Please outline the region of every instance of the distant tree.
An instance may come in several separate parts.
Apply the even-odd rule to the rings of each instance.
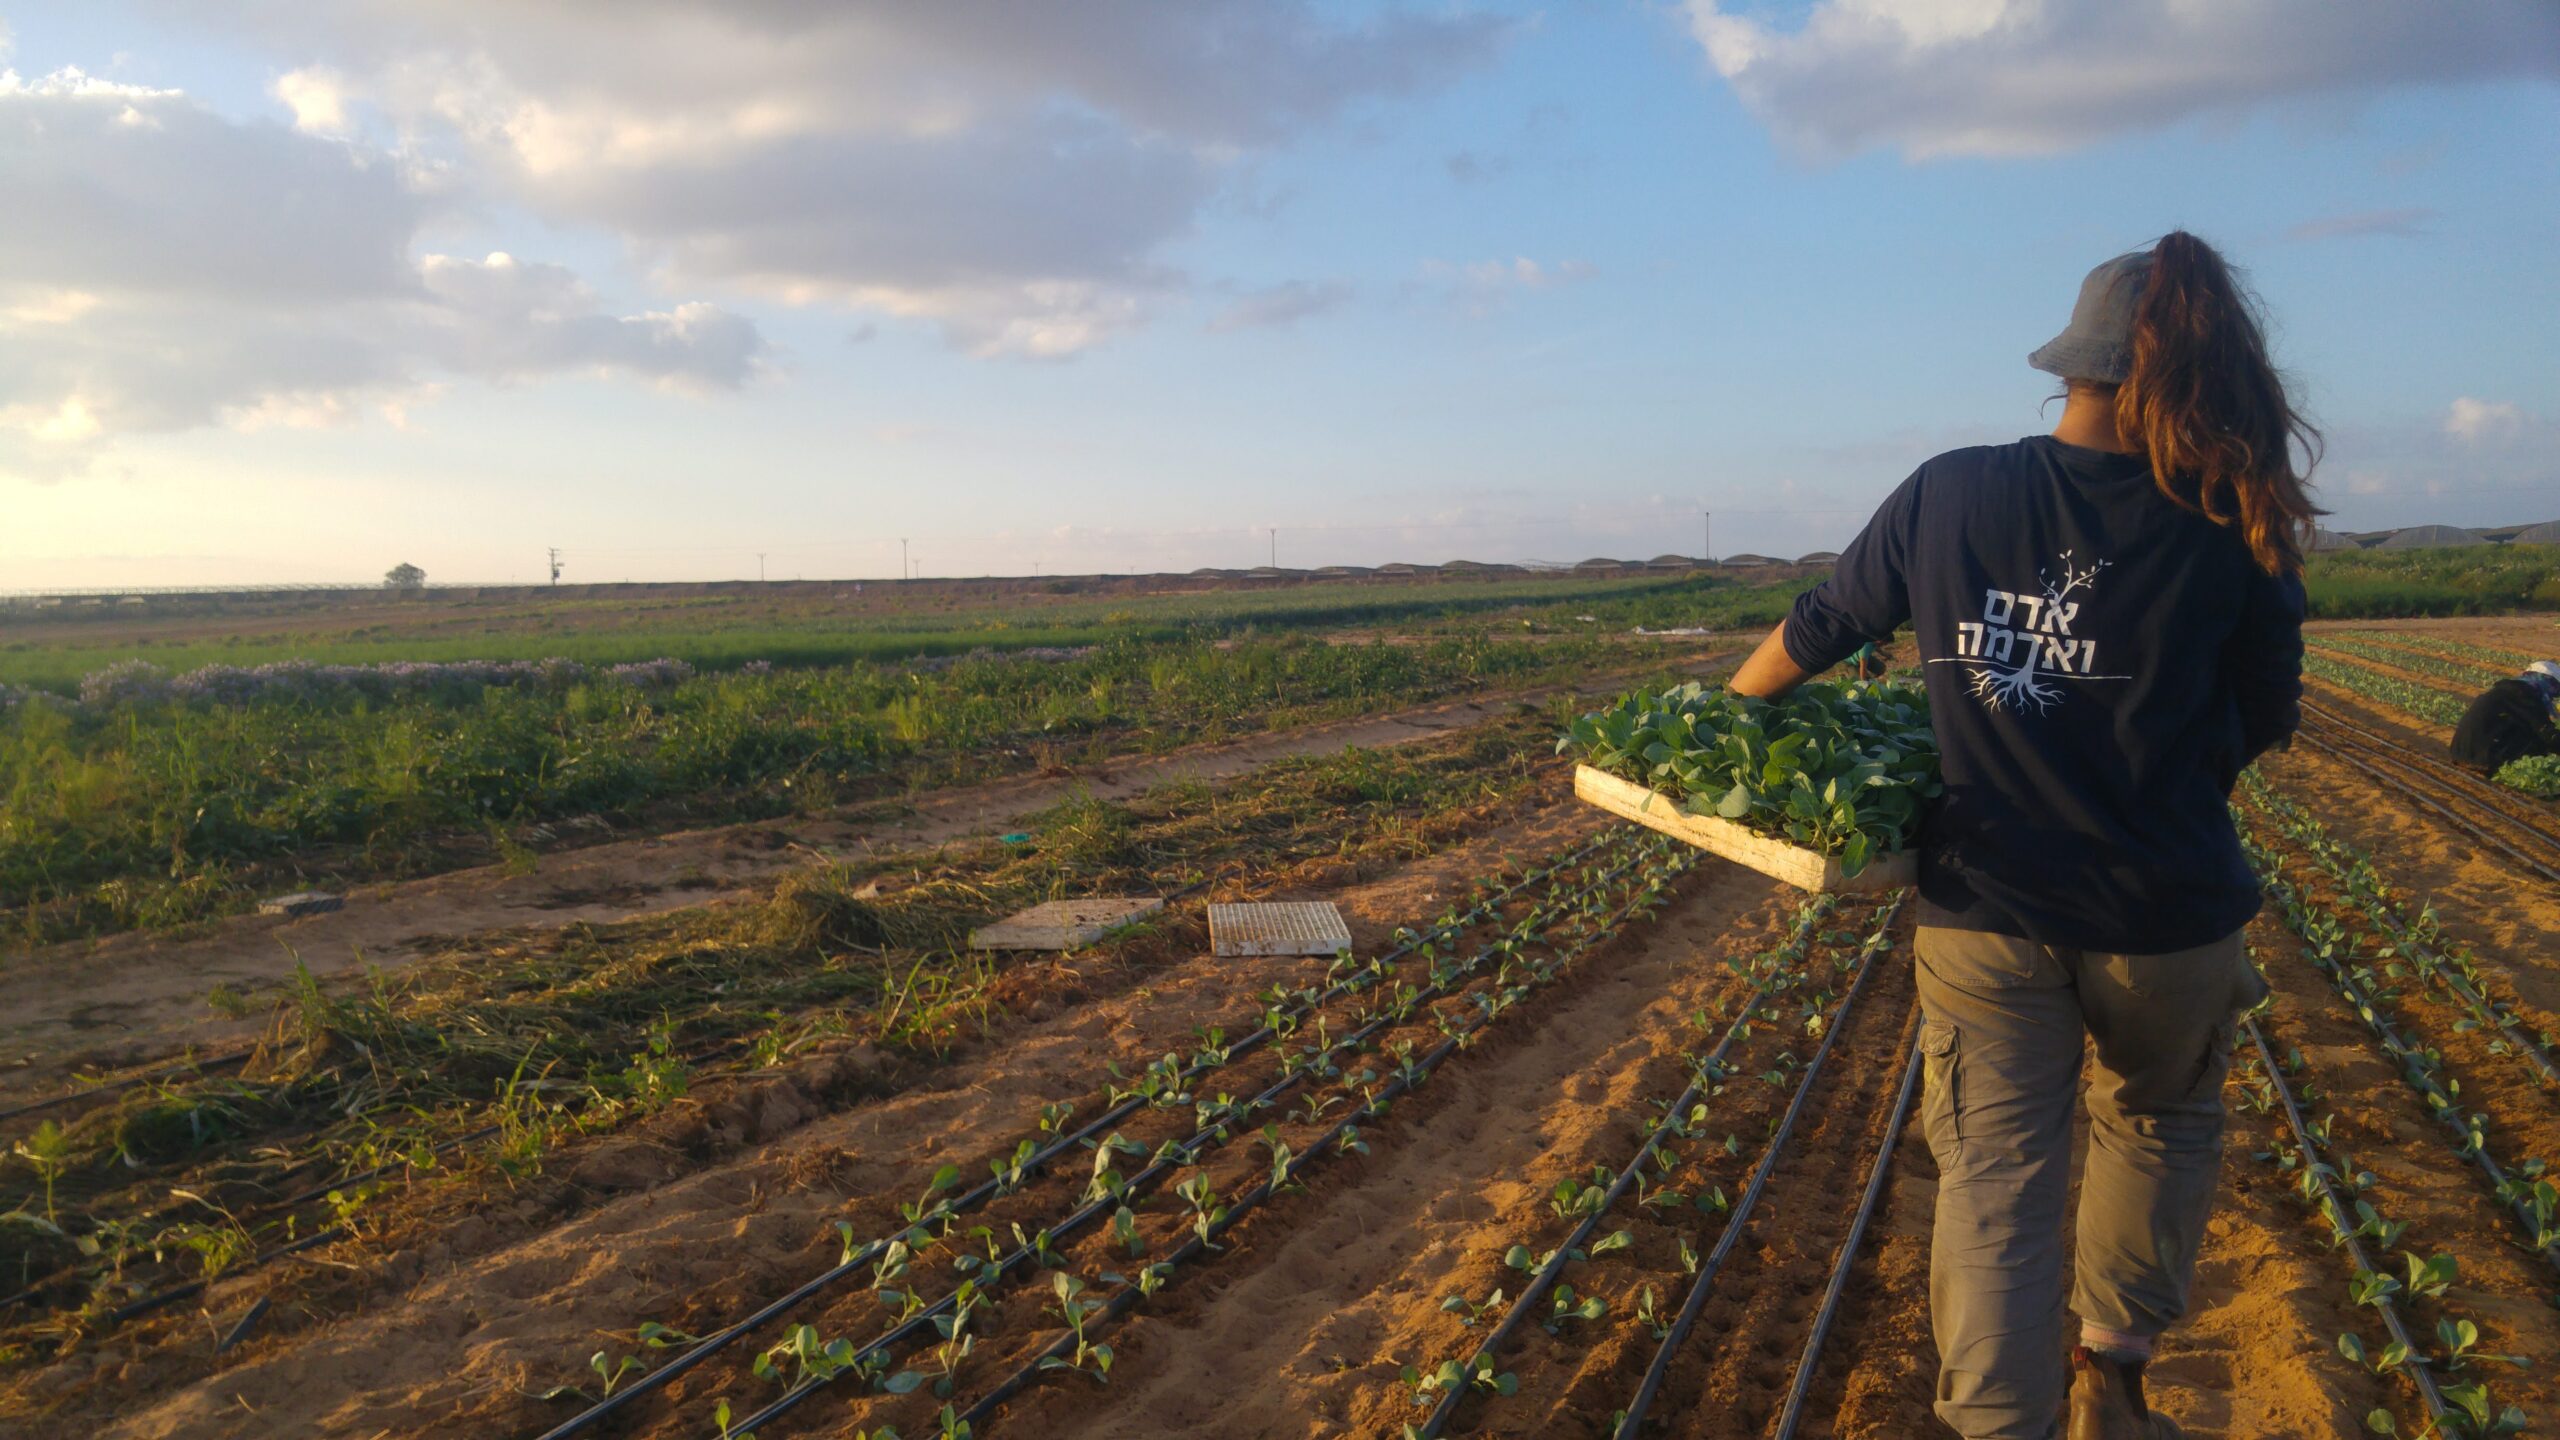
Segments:
[[[418,566],[404,562],[385,573],[384,582],[385,588],[397,590],[417,590],[423,588],[426,576],[425,572]]]

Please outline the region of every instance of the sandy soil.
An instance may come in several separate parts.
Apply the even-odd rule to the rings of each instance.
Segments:
[[[1439,1301],[1517,1284],[1502,1251],[1555,1244],[1568,1225],[1546,1207],[1554,1183],[1632,1154],[1653,1101],[1676,1091],[1702,1032],[1693,1011],[1740,985],[1718,962],[1774,943],[1795,903],[1773,883],[1714,863],[1693,874],[1659,923],[1611,946],[1365,1135],[1373,1149],[1239,1226],[1225,1254],[1178,1281],[1108,1337],[1119,1351],[1111,1385],[1054,1377],[1002,1411],[985,1433],[1069,1437],[1325,1437],[1387,1434],[1421,1415],[1395,1371],[1465,1354],[1476,1339]],[[101,1429],[117,1437],[528,1434],[566,1410],[528,1397],[576,1375],[591,1349],[619,1350],[644,1317],[701,1329],[828,1263],[832,1219],[872,1220],[938,1163],[1000,1153],[1040,1102],[1088,1091],[1107,1058],[1127,1066],[1234,1012],[1240,987],[1274,977],[1203,959],[1119,1000],[1069,1008],[1028,1031],[971,1079],[808,1122],[726,1164],[612,1200],[570,1223],[471,1249],[463,1240],[385,1278],[361,1312],[253,1342],[205,1378],[169,1389],[206,1359],[98,1355],[99,1379],[163,1398]],[[2155,1401],[2201,1436],[2304,1437],[2349,1434],[2376,1404],[2413,1412],[2406,1393],[2343,1365],[2329,1348],[2339,1332],[2374,1328],[2346,1296],[2347,1269],[2275,1169],[2251,1155],[2277,1139],[2275,1119],[2238,1110],[2218,1212],[2198,1271],[2196,1320],[2172,1335],[2152,1376]],[[1763,1435],[1784,1393],[1886,1117],[1914,1023],[1906,951],[1884,956],[1662,1402],[1666,1436]],[[2333,1113],[2343,1157],[2379,1178],[2369,1198],[2410,1230],[2405,1250],[2459,1255],[2463,1279],[2444,1300],[2417,1304],[2421,1332],[2440,1314],[2472,1318],[2491,1350],[2528,1357],[2534,1368],[2492,1376],[2500,1396],[2546,1414],[2560,1370],[2560,1317],[2541,1301],[2550,1284],[2411,1092],[2281,930],[2262,921],[2254,938],[2278,992],[2269,1038],[2302,1051],[2317,1113]],[[1915,1121],[1900,1138],[1892,1180],[1838,1329],[1817,1367],[1808,1435],[1880,1440],[1931,1433],[1925,1254],[1934,1176]],[[1658,1222],[1630,1214],[1638,1245],[1568,1273],[1613,1312],[1583,1332],[1528,1332],[1503,1358],[1520,1393],[1469,1403],[1453,1434],[1571,1437],[1602,1434],[1653,1349],[1632,1315],[1643,1285],[1674,1306],[1685,1283]],[[1735,1157],[1709,1146],[1698,1177],[1735,1191],[1787,1089],[1752,1078],[1784,1048],[1805,1057],[1811,1043],[1778,1026],[1751,1043],[1711,1122],[1743,1140]],[[696,1435],[713,1395],[752,1404],[773,1387],[715,1366],[641,1407],[625,1435]],[[1482,856],[1456,853],[1350,896],[1366,927],[1426,910]],[[2518,1119],[2492,1133],[2519,1151],[2560,1132],[2547,1099],[2497,1084],[2484,1051],[2453,1056],[2470,1094]],[[827,1394],[768,1434],[841,1434],[915,1408]],[[882,1313],[861,1293],[808,1312],[824,1334],[870,1334]],[[1566,811],[1499,839],[1513,845],[1563,839],[1584,820]],[[1048,1333],[1037,1302],[1012,1302],[998,1333]],[[963,1395],[1001,1370],[963,1366]],[[247,1292],[219,1295],[210,1308],[228,1319]]]
[[[903,815],[871,822],[819,818],[723,826],[598,844],[545,856],[529,874],[494,865],[358,890],[340,910],[296,919],[244,915],[180,938],[136,933],[59,946],[0,965],[0,1105],[61,1091],[73,1073],[133,1064],[193,1045],[212,1052],[239,1047],[256,1038],[266,1006],[245,1007],[248,1018],[229,1021],[206,1004],[217,984],[245,997],[289,980],[297,961],[324,979],[402,963],[479,933],[626,919],[741,893],[821,854],[843,855],[935,845],[999,831],[1078,793],[1121,799],[1167,781],[1226,779],[1284,757],[1388,746],[1448,733],[1549,694],[1542,691],[1454,701],[1120,762],[1061,776],[1011,779],[923,796]]]
[[[496,1214],[397,1266],[365,1311],[301,1336],[286,1332],[248,1347],[214,1379],[188,1388],[103,1433],[181,1435],[508,1433],[560,1408],[532,1405],[529,1393],[576,1379],[600,1337],[629,1333],[645,1317],[703,1327],[824,1267],[835,1252],[834,1220],[894,1229],[893,1198],[908,1198],[945,1159],[983,1175],[982,1155],[1007,1152],[1048,1100],[1090,1100],[1110,1065],[1134,1070],[1210,1025],[1250,1029],[1255,990],[1320,977],[1320,961],[1218,961],[1202,954],[1126,994],[1039,1017],[988,1061],[878,1103],[795,1127],[715,1168],[667,1180],[651,1175],[631,1192],[548,1229],[540,1216]],[[1592,831],[1596,816],[1565,804],[1337,897],[1363,946],[1376,947],[1394,926],[1428,921],[1471,878],[1508,856],[1547,853]],[[117,1386],[155,1387],[204,1365],[203,1347],[151,1348],[125,1331],[107,1341],[91,1362]],[[599,1187],[631,1190],[613,1146],[583,1161]],[[254,1290],[214,1294],[208,1312],[235,1317]]]

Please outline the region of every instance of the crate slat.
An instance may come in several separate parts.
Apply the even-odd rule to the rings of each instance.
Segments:
[[[1844,876],[1837,860],[1718,817],[1685,814],[1671,798],[1589,765],[1578,765],[1575,774],[1576,798],[1630,821],[1667,834],[1739,864],[1805,890],[1856,893],[1878,891],[1910,884],[1916,879],[1917,855],[1907,850],[1872,860],[1856,877]]]

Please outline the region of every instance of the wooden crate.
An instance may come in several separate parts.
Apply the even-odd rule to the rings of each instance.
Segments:
[[[1584,764],[1575,769],[1576,797],[1623,818],[1648,827],[1805,890],[1855,893],[1884,890],[1914,883],[1917,855],[1909,850],[1874,859],[1855,877],[1844,876],[1837,860],[1718,817],[1684,814],[1676,801],[1627,780]]]

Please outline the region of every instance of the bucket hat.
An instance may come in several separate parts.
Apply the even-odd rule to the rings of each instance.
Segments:
[[[2084,280],[2067,328],[2029,355],[2030,366],[2066,378],[2120,384],[2130,378],[2134,313],[2151,260],[2150,250],[2122,254],[2095,267]]]
[[[2538,683],[2538,687],[2548,695],[2560,696],[2560,663],[2542,659],[2529,665],[2522,678]]]

